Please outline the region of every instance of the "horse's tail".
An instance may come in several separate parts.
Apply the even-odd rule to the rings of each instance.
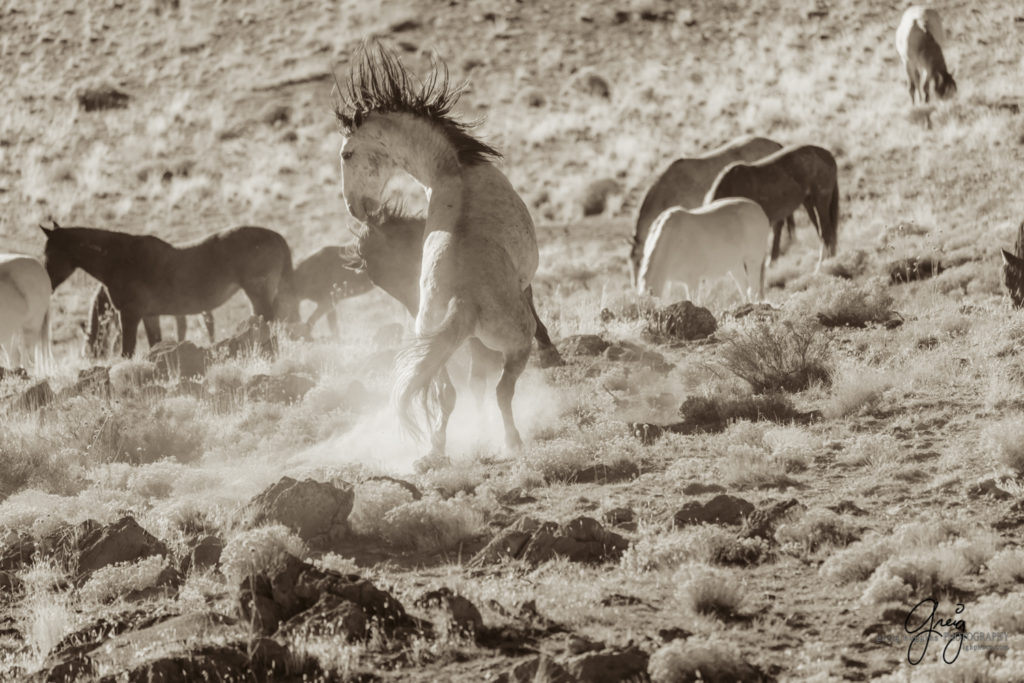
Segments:
[[[822,235],[829,253],[830,257],[835,257],[837,250],[838,227],[839,211],[839,195],[838,180],[836,180],[833,185],[830,202],[828,209],[828,224],[827,231]]]
[[[101,323],[106,311],[112,307],[106,287],[101,284],[97,289],[92,299],[89,317],[87,325],[81,325],[85,337],[84,349],[86,357],[95,358],[100,356],[99,340]]]
[[[473,331],[476,323],[474,310],[455,297],[450,302],[444,320],[434,332],[420,336],[407,348],[400,353],[396,361],[396,379],[392,396],[397,407],[400,420],[405,430],[419,440],[424,435],[412,413],[411,404],[415,396],[420,396],[428,424],[436,424],[440,407],[440,391],[429,391],[436,382],[438,375],[453,353]]]

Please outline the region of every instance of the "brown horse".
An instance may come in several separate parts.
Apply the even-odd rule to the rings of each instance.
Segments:
[[[702,205],[705,195],[723,168],[732,162],[741,161],[751,162],[761,159],[782,149],[783,145],[767,138],[747,135],[737,138],[713,150],[699,156],[679,158],[672,162],[658,178],[645,195],[639,211],[632,242],[629,263],[632,282],[636,285],[647,237],[655,220],[666,210],[677,206],[686,209],[694,209]],[[792,236],[793,222],[791,216],[787,222]]]
[[[337,314],[334,308],[339,300],[367,292],[374,286],[362,267],[362,262],[354,245],[324,247],[298,263],[295,268],[294,275],[295,292],[300,300],[313,300],[318,306],[306,323],[310,331],[319,319],[325,315],[332,333],[336,338],[339,333]]]
[[[84,227],[62,228],[54,222],[52,228],[40,226],[46,236],[45,265],[54,289],[66,280],[77,268],[81,268],[105,285],[122,320],[122,355],[129,357],[134,354],[139,321],[148,316],[196,314],[217,308],[241,288],[250,299],[254,314],[269,320],[298,321],[298,307],[293,288],[293,273],[290,247],[281,235],[269,229],[246,226],[220,231],[200,240],[177,247],[151,235],[141,235]]]
[[[98,358],[110,355],[120,342],[121,334],[120,317],[110,298],[109,293],[104,285],[100,284],[92,297],[88,324],[79,325],[85,335],[84,356],[91,358]],[[158,316],[146,316],[142,321],[150,347],[162,340]],[[215,338],[215,323],[211,311],[204,311],[202,315],[209,341],[213,342]],[[187,334],[187,320],[185,315],[175,316],[178,342],[184,341]]]
[[[827,149],[811,145],[796,145],[787,147],[761,160],[751,163],[735,162],[724,168],[706,195],[705,203],[728,197],[745,197],[761,205],[768,217],[773,229],[771,260],[778,259],[782,225],[786,217],[803,205],[822,242],[818,264],[819,269],[827,248],[830,257],[836,254],[839,208],[838,172],[835,158]]]
[[[372,283],[386,292],[398,301],[415,317],[419,307],[419,278],[422,262],[425,219],[408,216],[397,206],[385,202],[375,213],[367,217],[365,228],[358,232],[356,250]],[[535,339],[537,343],[541,367],[551,367],[563,364],[560,354],[550,338],[547,328],[538,316],[533,302],[532,287],[527,287],[527,294],[530,308],[536,323]],[[501,354],[495,354],[474,339],[470,339],[470,351],[482,361],[493,360],[493,365],[499,366]],[[480,362],[473,362],[473,391],[479,398],[482,391],[480,383],[484,381],[484,369]]]

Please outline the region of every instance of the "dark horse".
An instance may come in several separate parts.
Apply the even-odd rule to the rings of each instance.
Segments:
[[[385,203],[373,214],[368,217],[365,229],[358,233],[357,252],[371,281],[398,301],[415,317],[419,307],[419,278],[422,262],[425,219],[404,215],[400,208]],[[526,291],[528,303],[536,323],[535,335],[542,368],[563,365],[560,354],[550,338],[547,328],[540,319],[533,304],[532,288],[528,287]],[[478,360],[500,366],[500,354],[493,352],[475,339],[470,339],[470,348],[474,361],[472,365],[474,393],[481,395],[485,369]]]
[[[91,300],[89,323],[80,325],[86,338],[84,352],[87,357],[96,358],[108,355],[112,352],[115,340],[120,341],[121,333],[120,318],[105,286],[100,284]],[[162,338],[158,316],[148,316],[143,318],[142,322],[151,345]],[[215,338],[215,323],[211,311],[204,311],[202,315],[209,341],[213,342]],[[179,342],[185,340],[187,331],[187,319],[183,314],[176,317],[177,338]]]
[[[317,308],[307,321],[306,325],[310,331],[319,319],[325,315],[332,333],[337,338],[339,331],[335,306],[339,300],[364,293],[372,289],[373,283],[362,268],[362,261],[358,254],[354,245],[324,247],[301,261],[296,266],[294,272],[294,286],[296,294],[300,300],[311,300],[317,303]]]
[[[269,229],[246,226],[220,231],[200,240],[177,247],[151,235],[138,235],[92,228],[76,227],[63,228],[54,223],[52,229],[40,226],[47,238],[43,261],[55,289],[77,269],[81,268],[105,285],[122,320],[122,355],[129,357],[134,354],[139,321],[148,316],[197,314],[217,308],[241,288],[250,299],[254,314],[269,320],[297,321],[298,308],[293,289],[293,273],[290,248],[282,235]]]
[[[838,171],[834,156],[826,149],[811,145],[793,145],[752,163],[734,162],[723,169],[706,195],[705,203],[728,197],[743,197],[753,200],[762,206],[773,228],[771,261],[778,259],[782,226],[787,217],[803,204],[822,242],[818,264],[819,269],[826,249],[830,257],[836,255],[839,208]]]

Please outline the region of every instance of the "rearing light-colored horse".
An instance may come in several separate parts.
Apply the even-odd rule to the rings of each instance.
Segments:
[[[343,128],[344,141],[340,152],[344,196],[349,212],[362,222],[381,205],[384,186],[393,175],[404,170],[423,186],[428,198],[414,343],[399,356],[394,393],[404,427],[416,436],[422,433],[411,409],[414,398],[419,397],[430,426],[431,453],[426,462],[444,457],[446,424],[455,404],[455,391],[445,368],[451,354],[470,337],[503,355],[503,370],[495,392],[504,423],[506,445],[514,449],[522,444],[510,408],[517,380],[527,364],[536,325],[526,291],[538,266],[539,254],[530,212],[505,175],[492,163],[500,153],[469,134],[469,127],[450,116],[461,90],[449,84],[447,69],[442,63],[425,82],[415,82],[397,57],[379,46],[362,49],[351,71],[349,83],[336,112]]]
[[[41,263],[32,257],[16,254],[0,254],[0,351],[5,352],[8,363],[15,367],[25,362],[24,355],[32,359],[36,365],[51,358],[49,305],[52,289],[49,276]]]

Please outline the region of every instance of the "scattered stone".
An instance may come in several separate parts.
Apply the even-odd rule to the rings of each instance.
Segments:
[[[394,33],[398,33],[410,31],[420,28],[422,25],[421,21],[415,18],[405,18],[391,24],[388,29]]]
[[[573,78],[572,84],[575,89],[585,94],[603,99],[611,99],[611,89],[607,80],[595,72],[588,70],[584,70]]]
[[[152,585],[142,589],[130,591],[122,596],[124,600],[131,602],[163,597],[163,598],[174,597],[177,593],[182,581],[181,573],[173,567],[164,567]]]
[[[510,506],[526,504],[536,502],[536,498],[527,494],[520,487],[516,487],[496,497],[499,503]]]
[[[605,178],[590,183],[585,187],[581,196],[581,205],[584,216],[593,216],[603,214],[607,206],[607,201],[610,196],[622,193],[622,187],[615,179]]]
[[[472,637],[478,633],[482,633],[484,626],[482,616],[477,607],[469,599],[454,593],[447,586],[436,590],[430,591],[419,597],[414,604],[418,607],[425,609],[439,610],[443,612],[445,617],[455,628],[461,634]]]
[[[362,608],[352,601],[331,594],[327,594],[319,597],[313,606],[295,615],[280,625],[276,632],[278,636],[289,640],[302,639],[319,636],[342,636],[345,641],[355,641],[363,639],[367,632],[367,618]]]
[[[94,366],[80,371],[79,371],[77,380],[72,390],[75,395],[93,394],[108,395],[111,393],[110,368],[107,366]]]
[[[271,332],[269,323],[260,316],[253,316],[238,325],[233,335],[221,341],[214,345],[213,351],[216,356],[232,358],[242,355],[254,354],[272,356],[276,354],[276,346]]]
[[[911,257],[890,262],[887,268],[892,285],[927,279],[938,275],[944,270],[940,260],[929,257]]]
[[[40,380],[21,393],[14,403],[17,408],[27,411],[32,411],[40,409],[50,404],[54,400],[55,395],[47,380]]]
[[[995,478],[990,477],[974,483],[967,487],[967,495],[971,498],[975,498],[983,496],[989,496],[997,500],[1008,500],[1014,497],[1011,493],[999,487],[999,481]]]
[[[510,669],[494,678],[490,683],[533,683],[538,680],[547,683],[577,683],[579,682],[560,665],[546,655],[541,655],[515,665]]]
[[[574,335],[564,338],[561,343],[560,349],[562,356],[599,356],[611,345],[598,335],[586,334],[581,335]]]
[[[290,528],[313,547],[330,547],[346,537],[348,532],[347,519],[354,504],[354,489],[350,485],[340,488],[332,484],[307,479],[300,482],[287,476],[283,478],[256,496],[250,503],[256,511],[257,523],[266,520],[276,521]]]
[[[127,108],[130,96],[108,84],[81,88],[76,94],[77,101],[84,111],[89,112]]]
[[[781,309],[773,307],[770,303],[745,303],[729,312],[730,316],[738,320],[750,316],[757,320],[773,320],[781,313]]]
[[[304,374],[290,372],[283,375],[274,375],[258,374],[249,379],[245,386],[246,396],[251,400],[260,400],[279,403],[293,403],[298,401],[316,385],[316,381]]]
[[[614,526],[618,526],[633,523],[635,519],[635,513],[631,508],[625,507],[617,507],[604,512],[603,517],[605,522]]]
[[[216,536],[205,536],[199,540],[183,558],[181,564],[181,573],[186,574],[190,571],[204,571],[215,568],[219,565],[220,557],[224,548],[224,542]]]
[[[747,517],[744,527],[740,533],[740,537],[751,538],[759,537],[771,541],[778,526],[785,521],[794,509],[806,510],[806,506],[795,499],[775,502],[756,510]]]
[[[577,483],[610,483],[631,480],[639,476],[640,472],[635,462],[628,460],[620,460],[610,464],[595,464],[576,471],[568,480]]]
[[[516,98],[517,103],[523,106],[531,108],[539,108],[544,107],[547,103],[547,98],[543,91],[537,88],[528,88],[519,92]]]
[[[388,593],[377,588],[370,582],[355,575],[345,575],[329,570],[323,570],[289,555],[279,569],[271,575],[263,574],[247,577],[241,582],[239,603],[241,618],[255,630],[265,635],[272,635],[281,624],[318,605],[320,611],[308,615],[323,614],[324,609],[337,608],[344,600],[361,608],[367,624],[374,623],[388,634],[394,634],[397,629],[411,629],[422,625],[407,614],[401,603]]]
[[[166,379],[170,377],[189,378],[205,376],[207,361],[205,353],[189,340],[180,342],[162,341],[153,346],[147,355],[147,360],[154,364],[156,375],[159,379]]]
[[[541,523],[529,517],[522,517],[510,527],[501,532],[476,554],[471,562],[471,566],[484,566],[506,559],[520,559],[534,565],[559,557],[565,558],[572,562],[595,563],[618,559],[628,546],[628,541],[620,535],[606,530],[600,523],[590,517],[579,517],[561,526],[551,522]]]
[[[677,627],[672,627],[668,628],[663,628],[658,630],[658,635],[663,642],[668,643],[677,640],[684,640],[692,636],[693,633],[683,628]]]
[[[667,362],[661,354],[644,348],[637,344],[626,341],[621,341],[608,347],[603,354],[610,360],[620,362],[637,362],[657,372],[667,372],[675,366]]]
[[[690,501],[684,504],[674,515],[675,526],[685,526],[704,523],[711,524],[723,524],[734,525],[741,524],[755,509],[753,504],[744,499],[726,494],[719,494],[705,503]]]
[[[707,493],[722,493],[726,490],[723,486],[716,484],[708,484],[700,482],[695,482],[685,486],[682,490],[682,493],[686,495],[699,495]]]
[[[714,317],[708,309],[696,306],[692,302],[684,300],[659,309],[649,316],[648,332],[655,335],[677,340],[688,341],[706,338],[715,332],[717,328],[717,323]]]
[[[288,124],[291,120],[292,114],[292,108],[284,104],[271,104],[266,108],[261,117],[262,122],[266,125],[274,127]]]
[[[631,647],[627,649],[582,654],[569,658],[564,665],[567,672],[578,680],[590,683],[612,683],[643,678],[647,670],[649,657],[637,647]]]
[[[133,517],[127,516],[111,524],[96,528],[82,536],[78,543],[79,552],[77,566],[80,582],[97,569],[120,562],[132,562],[155,555],[169,556],[167,546],[140,526]]]

